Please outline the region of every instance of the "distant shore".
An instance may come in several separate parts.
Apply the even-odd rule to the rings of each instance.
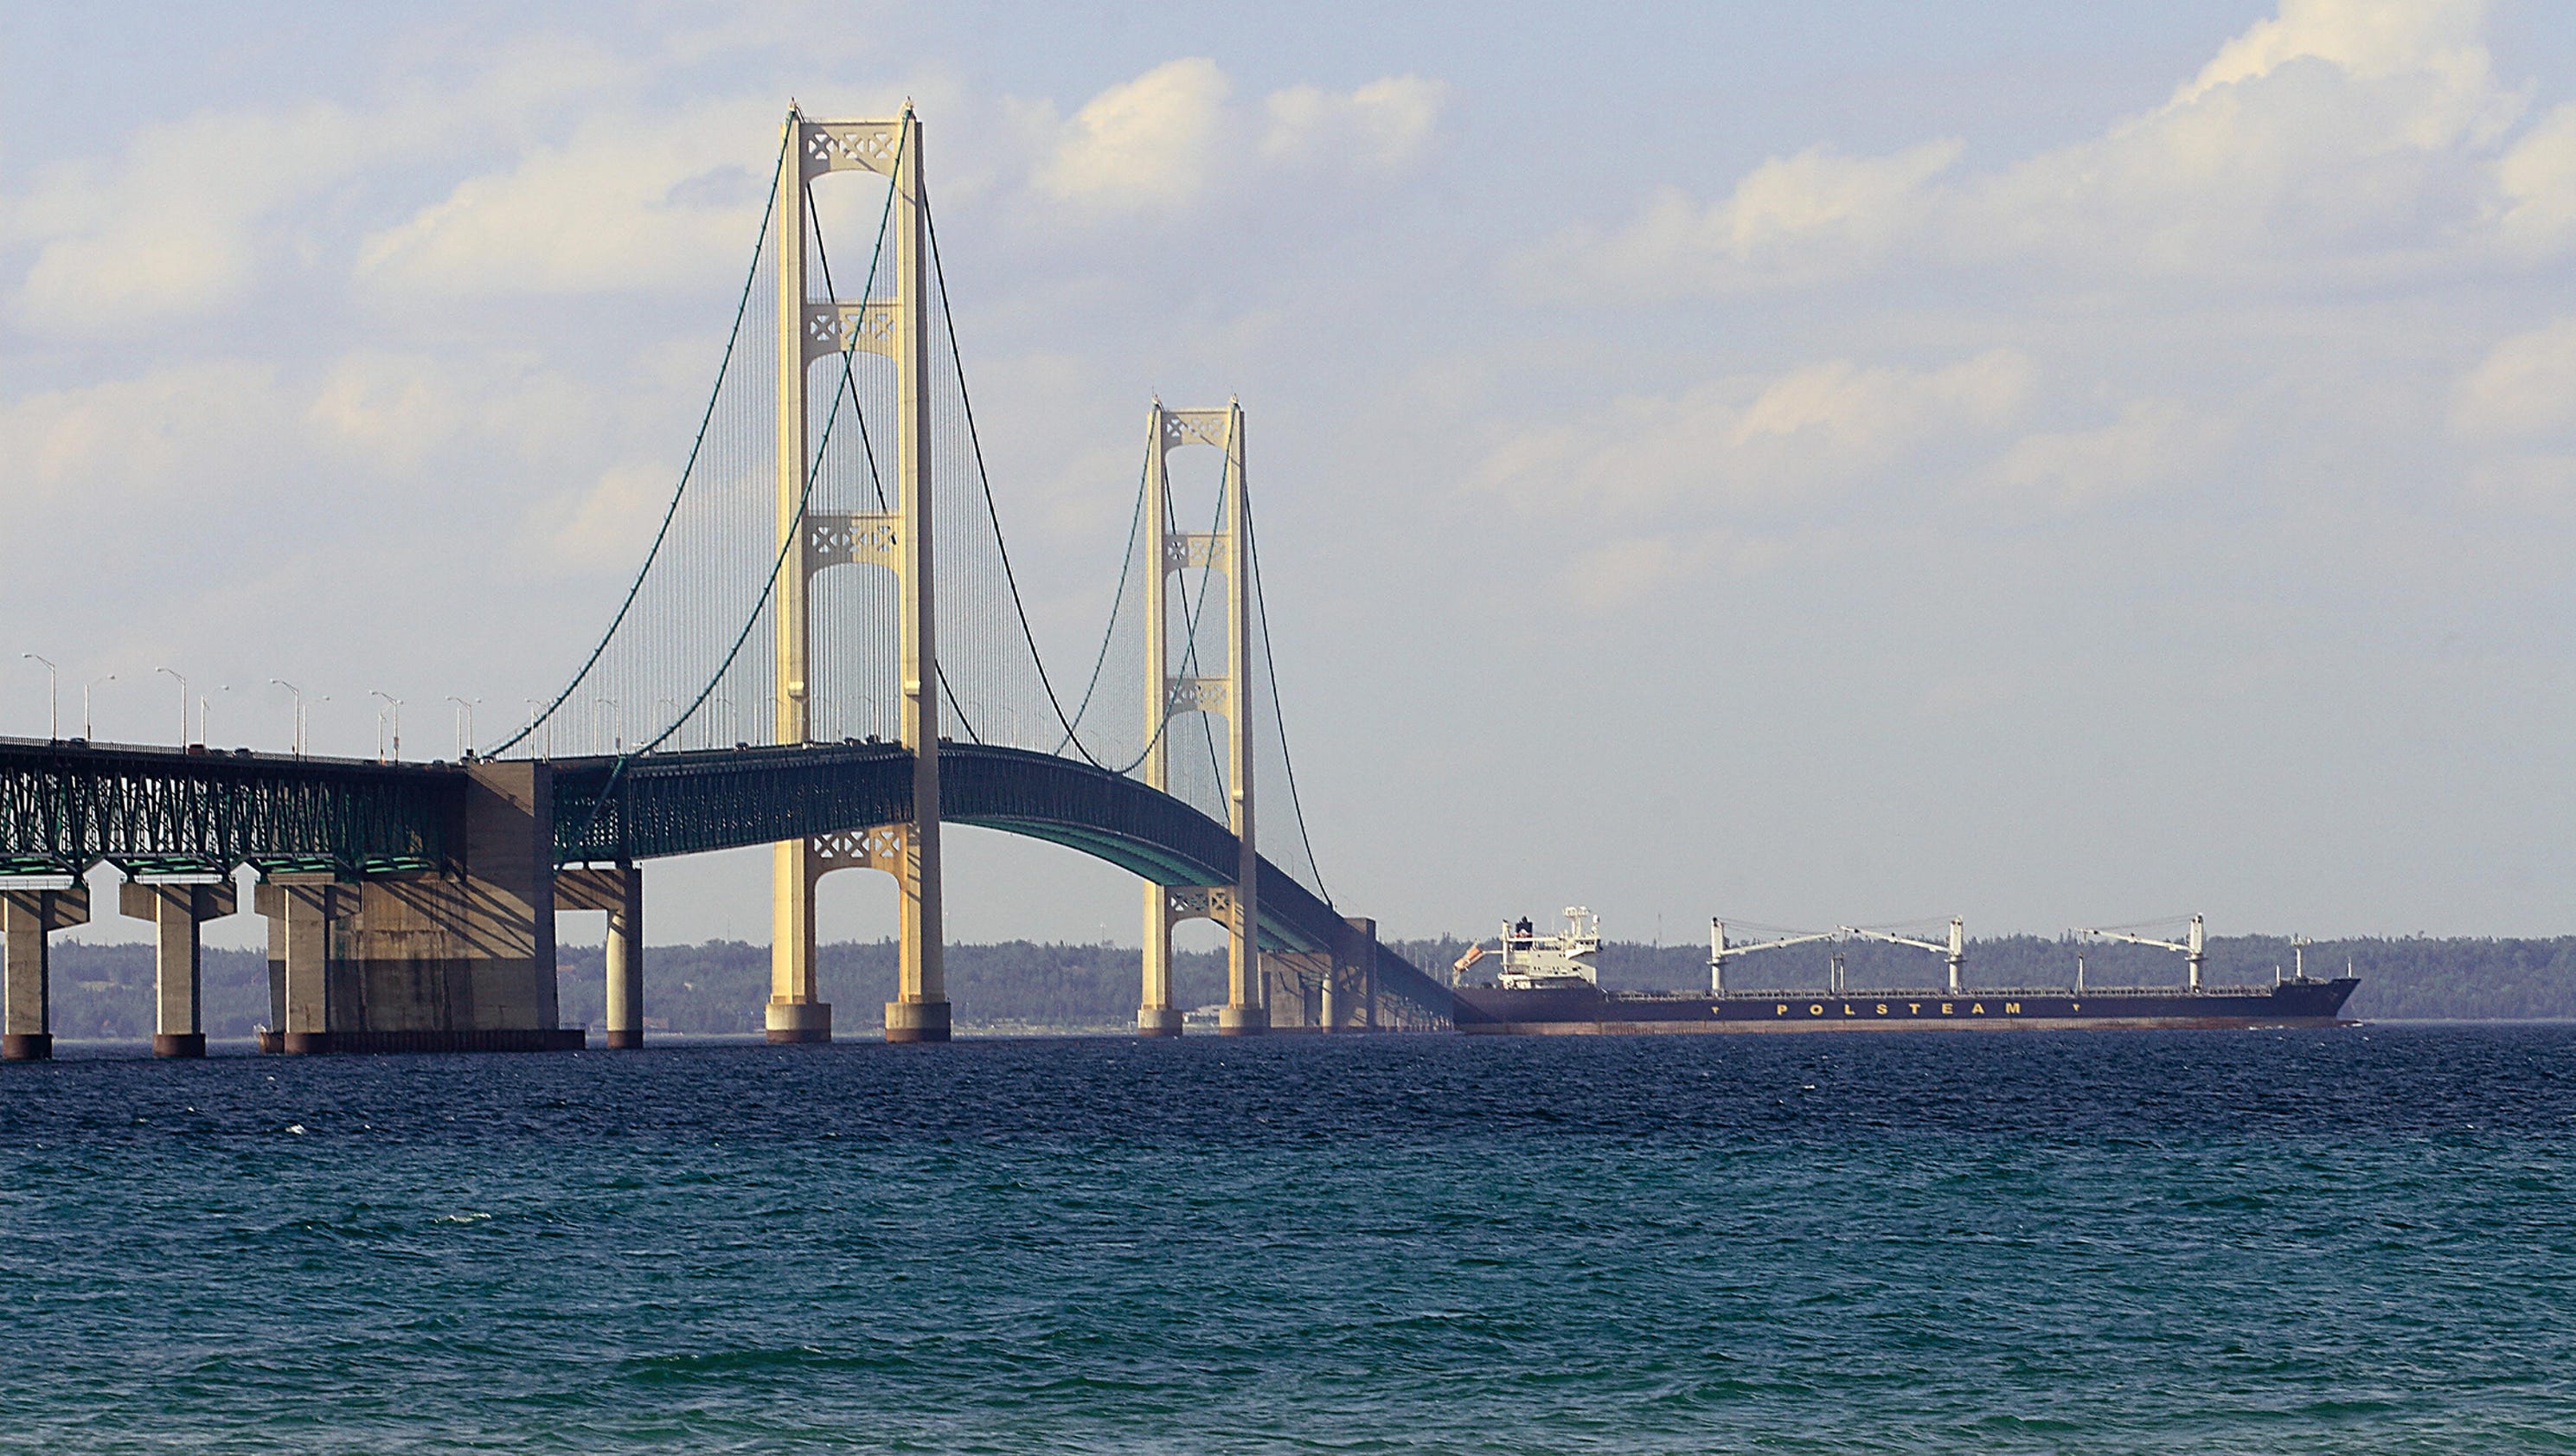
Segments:
[[[2509,939],[2455,938],[2319,940],[2304,949],[2310,975],[2341,975],[2348,961],[2363,983],[2346,1011],[2359,1020],[2386,1022],[2519,1022],[2576,1020],[2576,937]],[[948,947],[950,991],[960,1029],[974,1035],[1050,1035],[1130,1026],[1139,988],[1136,949],[1112,945],[1022,942]],[[694,1036],[757,1034],[768,989],[767,946],[715,941],[650,947],[646,959],[648,1030]],[[66,1041],[140,1039],[150,1035],[152,956],[147,945],[64,942],[53,949],[54,1032]],[[244,1038],[268,1019],[267,963],[259,952],[208,950],[203,965],[206,1030],[215,1038]],[[2033,935],[1970,941],[1966,975],[1971,986],[2037,987],[2072,983],[2076,950],[2072,943]],[[844,942],[817,949],[824,999],[850,1008],[854,1033],[875,1025],[874,1009],[892,995],[894,956],[890,942]],[[1689,989],[1707,985],[1705,946],[1610,942],[1601,957],[1605,983],[1617,989]],[[1847,947],[1847,983],[1857,990],[1929,989],[1942,973],[1939,958],[1900,947],[1855,943]],[[2208,976],[2212,984],[2262,984],[2295,963],[2286,937],[2244,936],[2211,939]],[[2085,950],[2087,983],[2097,986],[2178,984],[2181,957],[2141,948],[2095,946]],[[1815,946],[1735,962],[1729,983],[1742,989],[1811,988],[1824,982],[1828,953]],[[568,945],[561,950],[560,1013],[564,1025],[595,1024],[601,1012],[601,950]],[[1175,955],[1174,1000],[1189,1007],[1223,1000],[1222,953],[1203,951]],[[1468,942],[1448,938],[1390,943],[1424,970],[1442,978]]]

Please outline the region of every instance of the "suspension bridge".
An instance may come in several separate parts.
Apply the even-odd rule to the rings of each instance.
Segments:
[[[1201,917],[1225,931],[1229,968],[1219,1033],[1445,1027],[1449,990],[1377,942],[1373,920],[1343,913],[1318,872],[1295,787],[1260,581],[1242,405],[1149,409],[1134,515],[1109,616],[1078,692],[1043,662],[1003,537],[940,257],[918,117],[826,122],[789,110],[766,206],[713,387],[645,560],[563,686],[500,745],[452,764],[329,759],[228,750],[0,739],[0,947],[5,947],[5,1057],[50,1056],[47,937],[89,918],[88,873],[103,863],[121,871],[119,910],[157,926],[156,1053],[202,1055],[198,945],[204,921],[236,912],[243,868],[269,932],[272,1017],[262,1046],[275,1051],[529,1050],[581,1046],[585,1032],[557,1026],[555,915],[607,912],[606,1043],[643,1044],[643,865],[651,860],[768,844],[773,858],[771,1041],[830,1041],[835,1018],[815,979],[815,885],[838,869],[882,870],[898,884],[898,994],[882,1011],[887,1041],[946,1041],[952,1026],[942,956],[941,828],[951,821],[1034,837],[1116,864],[1143,883],[1137,1033],[1179,1035],[1170,975],[1174,926]],[[836,261],[815,194],[878,183],[873,240]],[[1216,457],[1204,529],[1186,529],[1173,461]]]

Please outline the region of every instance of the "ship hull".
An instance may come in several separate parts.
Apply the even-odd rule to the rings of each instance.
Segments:
[[[1955,996],[1917,991],[1826,995],[1770,992],[1705,995],[1610,993],[1588,986],[1527,990],[1482,986],[1456,987],[1452,1017],[1458,1032],[1476,1034],[1656,1034],[1875,1031],[2139,1029],[2216,1029],[2336,1025],[2358,979],[2341,978],[2250,990],[2183,991],[2125,990],[2078,994],[2065,991],[1979,991]]]

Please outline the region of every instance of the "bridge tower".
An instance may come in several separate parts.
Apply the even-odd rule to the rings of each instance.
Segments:
[[[1240,845],[1235,883],[1228,886],[1144,886],[1143,959],[1138,1031],[1143,1036],[1179,1035],[1183,1016],[1170,1000],[1171,932],[1176,921],[1204,916],[1228,927],[1228,997],[1217,1026],[1222,1035],[1254,1035],[1267,1029],[1258,944],[1258,881],[1250,708],[1251,550],[1242,407],[1237,399],[1222,408],[1168,410],[1157,398],[1149,411],[1145,555],[1146,713],[1144,728],[1150,746],[1139,769],[1146,784],[1158,790],[1170,790],[1169,728],[1174,718],[1192,712],[1221,714],[1227,721],[1229,826]],[[1226,579],[1227,645],[1223,675],[1172,671],[1168,606],[1170,580],[1193,567],[1220,570]],[[1224,455],[1218,530],[1201,534],[1174,530],[1167,462],[1170,451],[1192,444],[1212,445]]]
[[[896,877],[900,898],[898,998],[884,1008],[888,1041],[946,1041],[951,1030],[942,956],[938,684],[933,573],[926,211],[921,124],[908,106],[894,121],[813,122],[791,107],[778,182],[778,529],[776,738],[779,743],[809,742],[815,667],[807,602],[812,577],[833,564],[866,564],[892,569],[899,579],[900,738],[913,759],[912,821],[855,835],[783,841],[774,846],[773,991],[765,1013],[771,1042],[829,1041],[831,1010],[816,994],[814,913],[816,881],[834,868],[877,868]],[[809,510],[809,367],[847,351],[887,356],[899,371],[895,510],[828,514]],[[892,300],[809,301],[807,184],[817,176],[867,170],[891,180],[895,296]]]

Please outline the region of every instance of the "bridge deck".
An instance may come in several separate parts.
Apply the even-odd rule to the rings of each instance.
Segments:
[[[449,869],[458,861],[468,773],[460,766],[0,738],[0,876],[75,876],[104,861],[130,874],[326,871],[351,879]],[[909,753],[897,745],[852,743],[553,760],[555,859],[558,864],[643,860],[848,832],[911,818]],[[1086,763],[1018,749],[950,743],[941,752],[943,818],[1064,844],[1165,886],[1230,882],[1238,851],[1231,831],[1181,800]],[[1259,862],[1260,934],[1269,949],[1327,950],[1343,926],[1338,910],[1266,858]],[[1380,985],[1420,1006],[1445,1014],[1447,989],[1399,957],[1380,950]]]

